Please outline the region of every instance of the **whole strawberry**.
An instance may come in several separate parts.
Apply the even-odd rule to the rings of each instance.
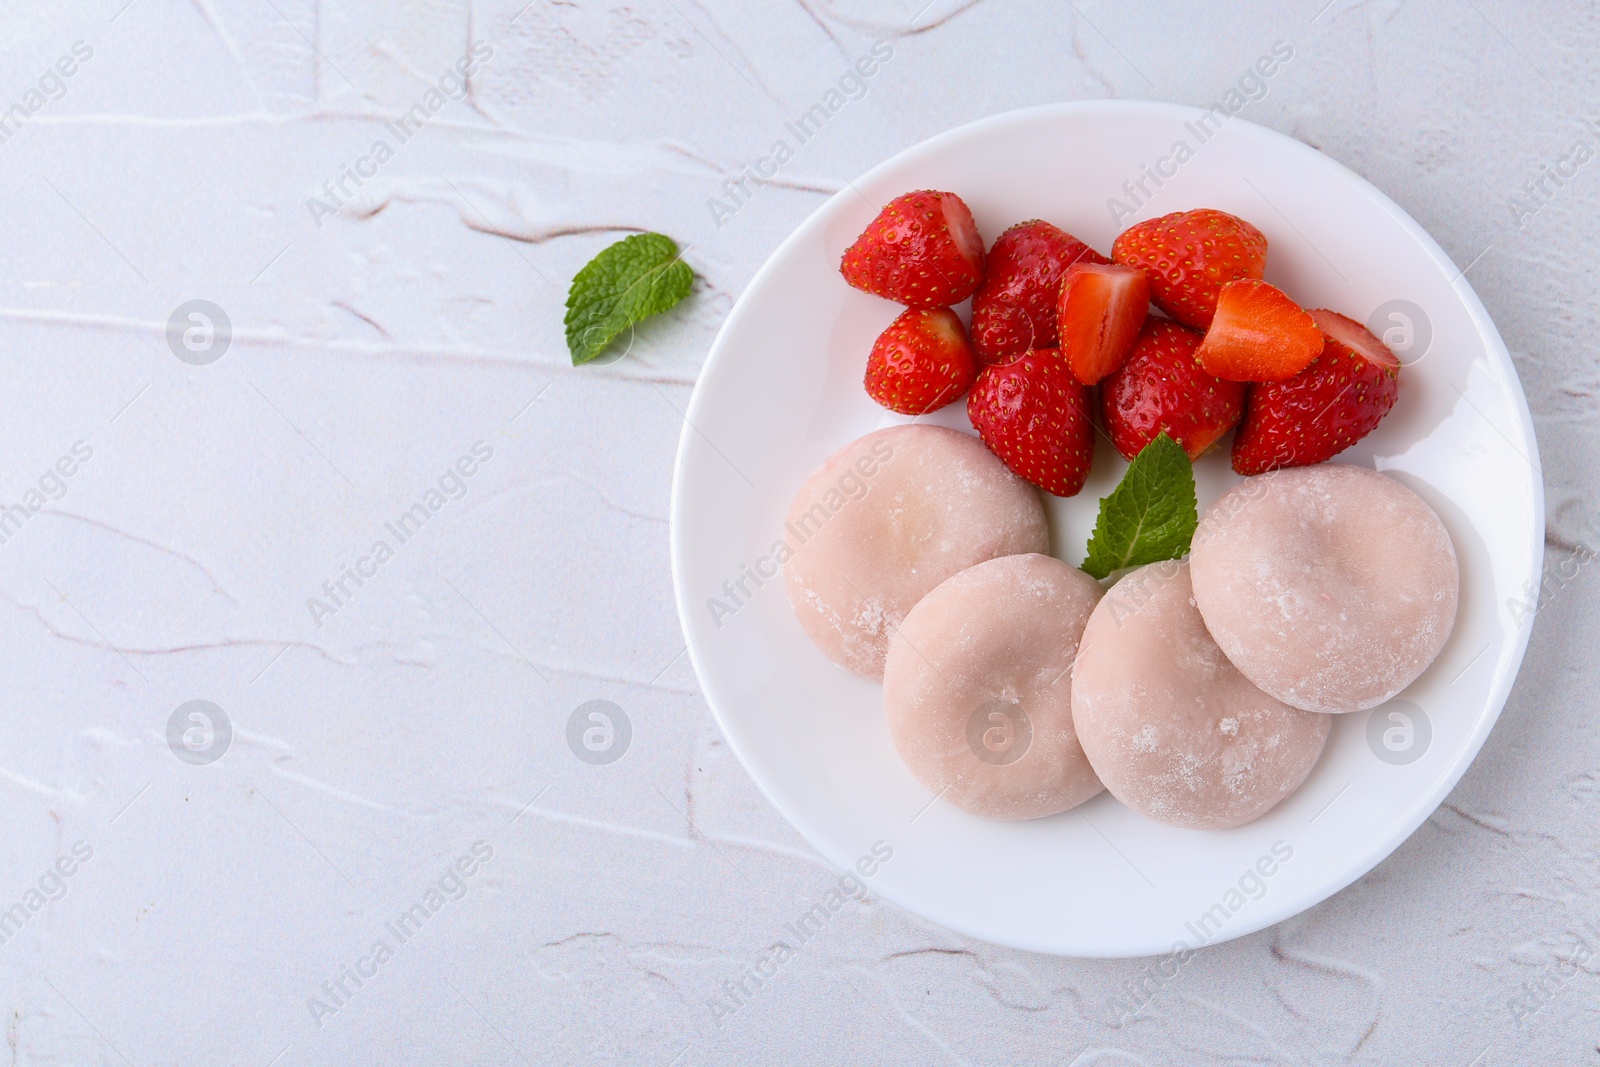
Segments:
[[[1141,268],[1150,276],[1153,302],[1176,321],[1203,330],[1210,325],[1221,287],[1232,280],[1263,278],[1267,245],[1266,237],[1249,222],[1215,209],[1200,209],[1170,214],[1133,225],[1116,238],[1111,255],[1115,262]]]
[[[1246,386],[1207,374],[1194,357],[1202,337],[1196,332],[1166,320],[1149,318],[1125,363],[1100,384],[1104,427],[1119,453],[1130,461],[1164,429],[1194,460],[1239,421],[1244,411]]]
[[[997,238],[986,259],[984,282],[972,297],[972,339],[980,360],[987,364],[1003,362],[1016,355],[1034,349],[1058,346],[1057,305],[1062,279],[1068,267],[1079,262],[1104,264],[1110,261],[1073,236],[1046,221],[1034,220],[1014,225]]]
[[[948,308],[933,309],[910,309],[900,315],[878,338],[869,355],[865,378],[866,393],[887,409],[906,415],[923,415],[955,401],[971,387],[977,372],[977,363],[960,319]]]
[[[1320,309],[1309,312],[1326,338],[1322,354],[1298,374],[1285,380],[1258,384],[1251,391],[1248,408],[1233,445],[1232,462],[1235,471],[1248,476],[1283,467],[1303,466],[1327,461],[1371,432],[1396,401],[1400,363],[1390,350],[1362,325],[1336,312]]]
[[[1016,474],[1053,495],[1068,497],[1080,492],[1091,466],[1095,433],[1088,405],[1088,393],[1056,349],[1031,350],[1012,362],[983,368],[971,390],[967,406],[969,418],[986,445]]]
[[[892,200],[844,253],[840,269],[846,281],[855,288],[916,308],[948,307],[969,297],[984,279],[984,246],[968,206],[954,193],[924,190],[905,194]]]

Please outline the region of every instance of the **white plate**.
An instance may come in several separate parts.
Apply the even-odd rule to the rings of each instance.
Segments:
[[[1329,897],[1384,859],[1434,810],[1472,761],[1501,710],[1523,656],[1532,618],[1519,606],[1538,585],[1543,549],[1543,499],[1534,433],[1518,379],[1498,333],[1458,268],[1409,216],[1360,177],[1300,142],[1234,118],[1196,133],[1203,111],[1134,101],[1045,106],[997,116],[945,133],[894,157],[827,202],[777,249],[736,304],[709,355],[691,402],[676,464],[671,531],[676,598],[695,668],[721,729],[752,778],[784,815],[832,864],[849,868],[879,840],[894,852],[868,880],[871,892],[960,933],[1027,950],[1087,957],[1144,956],[1228,939],[1274,924]],[[1044,217],[1105,251],[1126,224],[1176,210],[1211,206],[1248,218],[1270,238],[1266,277],[1308,307],[1328,306],[1364,321],[1395,300],[1414,326],[1397,405],[1375,433],[1340,458],[1393,474],[1437,508],[1456,541],[1462,572],[1459,621],[1444,654],[1400,699],[1422,710],[1430,730],[1414,729],[1409,764],[1380,760],[1384,727],[1403,748],[1405,726],[1385,709],[1339,717],[1321,761],[1298,792],[1256,823],[1226,832],[1183,831],[1144,819],[1104,793],[1078,810],[1020,824],[982,820],[933,799],[900,764],[886,731],[879,686],[848,675],[813,648],[792,614],[780,580],[743,579],[750,597],[725,592],[772,551],[788,504],[803,479],[826,455],[860,434],[900,420],[877,407],[861,388],[866,352],[900,308],[847,287],[836,270],[842,252],[888,199],[918,187],[953,190],[968,202],[987,241],[1018,220]],[[1077,565],[1098,504],[1125,466],[1103,441],[1088,486],[1077,498],[1050,501],[1055,554]],[[1109,202],[1148,167],[1172,173],[1132,215],[1114,223]],[[1202,509],[1235,479],[1223,448],[1197,463]],[[971,430],[958,403],[933,420]],[[1180,166],[1171,155],[1181,139],[1193,152]],[[711,597],[738,610],[714,619]]]

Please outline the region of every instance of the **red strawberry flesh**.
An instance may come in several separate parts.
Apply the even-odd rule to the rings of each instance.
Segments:
[[[1325,340],[1314,319],[1277,288],[1261,280],[1242,280],[1229,283],[1222,288],[1214,317],[1197,355],[1201,365],[1212,374],[1234,381],[1253,382],[1282,380],[1297,374],[1321,353]]]
[[[1370,361],[1397,371],[1402,363],[1386,345],[1363,325],[1339,313],[1326,309],[1312,309],[1307,311],[1328,340],[1336,342],[1362,355]]]
[[[1124,363],[1148,314],[1149,286],[1147,276],[1135,267],[1080,263],[1069,268],[1064,277],[1060,296],[1058,319],[1061,351],[1080,382],[1092,386]]]

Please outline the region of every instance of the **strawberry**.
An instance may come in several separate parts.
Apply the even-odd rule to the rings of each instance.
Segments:
[[[910,309],[901,314],[877,339],[868,358],[865,380],[866,392],[881,405],[900,414],[923,415],[951,403],[968,390],[977,374],[977,362],[960,319],[949,308],[933,309]]]
[[[967,205],[953,193],[925,190],[904,194],[889,203],[842,256],[841,272],[850,286],[916,308],[948,307],[969,297],[984,278],[984,245]]]
[[[1200,209],[1170,214],[1133,225],[1116,238],[1111,256],[1115,262],[1144,269],[1150,278],[1153,302],[1176,321],[1202,330],[1210,325],[1221,287],[1232,280],[1263,278],[1267,243],[1265,236],[1250,223],[1216,209]]]
[[[1005,362],[1012,357],[1034,349],[1057,347],[1057,300],[1063,275],[1069,266],[1077,262],[1106,263],[1110,261],[1068,233],[1046,222],[1034,220],[1017,224],[1000,235],[987,255],[985,281],[973,296],[972,338],[980,360],[987,364]]]
[[[980,372],[967,400],[968,417],[987,446],[1017,475],[1052,494],[1065,497],[1079,493],[1091,465],[1095,433],[1088,407],[1088,394],[1056,349],[1031,350],[1010,363],[988,366]]]
[[[1235,381],[1259,382],[1282,380],[1299,373],[1322,352],[1325,341],[1313,318],[1277,288],[1261,280],[1240,280],[1223,285],[1212,322],[1197,355],[1202,366],[1213,375]]]
[[[1113,264],[1078,263],[1069,268],[1064,276],[1059,302],[1060,350],[1081,383],[1091,386],[1124,364],[1147,316],[1150,286],[1146,275],[1139,269]]]
[[[1194,460],[1239,421],[1244,411],[1246,386],[1209,375],[1194,358],[1202,336],[1184,326],[1154,317],[1146,322],[1125,363],[1101,384],[1102,419],[1112,442],[1121,455],[1130,461],[1164,429]]]
[[[1322,354],[1301,372],[1287,380],[1258,384],[1251,393],[1247,412],[1233,444],[1232,465],[1239,474],[1252,475],[1279,468],[1316,464],[1331,458],[1371,432],[1396,401],[1400,363],[1393,353],[1361,324],[1334,312],[1320,309],[1309,312],[1326,338]]]

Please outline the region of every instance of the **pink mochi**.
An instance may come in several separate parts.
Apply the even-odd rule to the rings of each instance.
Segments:
[[[868,679],[881,680],[891,634],[921,598],[944,580],[979,563],[1001,556],[1048,551],[1048,528],[1038,491],[1009,471],[975,436],[943,427],[904,425],[872,432],[834,452],[803,484],[789,511],[783,539],[793,552],[784,567],[786,588],[798,620],[816,645],[835,663]]]
[[[1087,623],[1072,672],[1072,711],[1077,737],[1102,783],[1124,804],[1149,818],[1186,829],[1224,829],[1249,823],[1270,810],[1299,786],[1320,757],[1332,718],[1292,708],[1258,689],[1231,664],[1209,634],[1193,601],[1188,564],[1170,561],[1146,566],[1125,575],[1100,601]]]
[[[1330,714],[1375,708],[1403,690],[1435,660],[1452,632],[1458,605],[1458,564],[1452,541],[1440,518],[1421,497],[1394,479],[1362,467],[1339,463],[1280,470],[1253,477],[1224,495],[1206,512],[1194,539],[1191,559],[1195,600],[1214,639],[1241,672],[1264,691],[1294,707]]]
[[[944,581],[916,604],[891,638],[884,677],[884,701],[889,731],[902,760],[924,786],[968,813],[999,819],[1030,819],[1064,811],[1099,793],[1102,788],[1073,731],[1071,666],[1083,628],[1102,592],[1098,583],[1082,571],[1044,554],[1004,556],[979,564]]]

